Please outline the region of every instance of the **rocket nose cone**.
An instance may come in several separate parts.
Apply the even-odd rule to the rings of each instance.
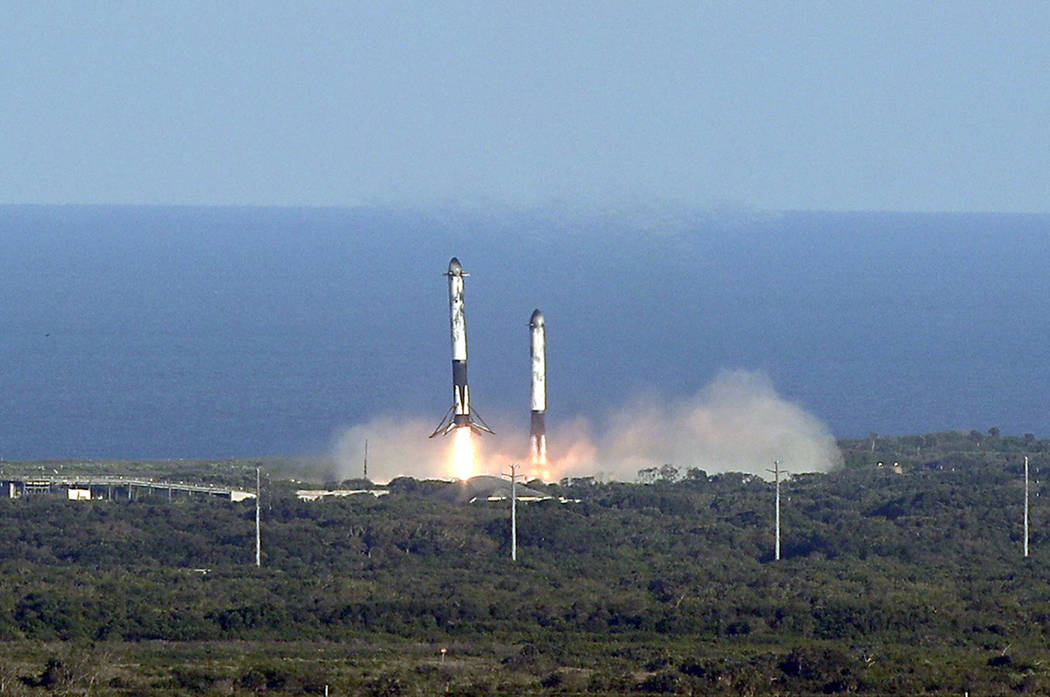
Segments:
[[[535,327],[541,327],[545,325],[544,314],[537,308],[532,314],[530,320],[530,326]]]
[[[448,272],[451,275],[458,275],[462,274],[462,267],[459,261],[455,256],[449,261]]]

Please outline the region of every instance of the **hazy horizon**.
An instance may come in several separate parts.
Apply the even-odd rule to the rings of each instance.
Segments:
[[[1046,209],[1030,210],[963,209],[959,210],[932,209],[924,210],[881,208],[841,208],[825,207],[803,208],[762,208],[744,205],[739,202],[715,202],[708,204],[689,204],[670,199],[653,198],[645,201],[638,200],[616,206],[589,204],[585,201],[554,199],[546,201],[514,204],[471,200],[447,200],[437,203],[424,202],[331,204],[305,205],[301,204],[231,203],[216,204],[174,203],[66,202],[62,203],[20,202],[0,203],[0,209],[39,208],[157,209],[246,210],[369,212],[384,211],[404,213],[410,212],[427,215],[447,214],[492,217],[509,213],[519,215],[568,213],[592,218],[628,216],[634,218],[661,212],[678,215],[731,217],[738,216],[745,218],[797,214],[870,214],[930,216],[988,216],[1045,217],[1050,215],[1050,202]]]

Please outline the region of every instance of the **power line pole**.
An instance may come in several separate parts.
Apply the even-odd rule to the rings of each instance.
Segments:
[[[1029,555],[1029,457],[1025,455],[1024,462],[1024,473],[1025,477],[1024,484],[1024,532],[1023,555],[1026,559]]]
[[[363,479],[366,480],[368,479],[368,441],[366,438],[364,445],[364,451],[363,474]]]
[[[779,474],[780,476],[779,460],[774,460],[774,469],[766,470],[774,474],[775,482],[775,560],[779,561],[781,557],[780,513],[780,485]]]
[[[510,474],[504,473],[504,476],[508,476],[511,481],[511,540],[512,544],[511,549],[511,561],[516,561],[516,481],[519,476],[516,472],[517,464],[510,464]]]
[[[256,469],[257,480],[256,493],[256,551],[256,557],[255,562],[257,567],[261,567],[261,476],[260,469],[258,466]]]

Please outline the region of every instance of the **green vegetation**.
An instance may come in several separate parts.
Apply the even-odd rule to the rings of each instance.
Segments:
[[[430,497],[437,484],[398,479],[390,495],[302,503],[287,480],[274,480],[264,494],[263,569],[254,568],[254,504],[166,498],[83,502],[36,498],[0,502],[0,695],[323,694],[397,695],[828,694],[1047,694],[1050,680],[1044,653],[1050,630],[1050,545],[1044,473],[1050,471],[1050,441],[1001,436],[995,432],[842,441],[847,467],[833,474],[797,476],[783,484],[783,560],[772,561],[772,484],[752,476],[657,468],[650,484],[597,484],[549,489],[579,502],[530,504],[519,510],[519,562],[512,565],[506,504],[455,506]],[[1023,453],[1032,455],[1032,557],[1021,558]],[[205,474],[241,484],[243,462],[224,475],[205,466]]]

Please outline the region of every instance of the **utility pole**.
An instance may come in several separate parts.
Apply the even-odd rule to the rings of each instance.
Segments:
[[[775,560],[779,561],[781,557],[780,530],[780,482],[779,477],[780,471],[779,464],[779,460],[774,460],[774,469],[766,470],[774,474],[775,482]]]
[[[256,558],[255,562],[257,567],[261,567],[261,477],[260,468],[256,467],[256,473],[257,477],[256,496]]]
[[[364,451],[363,474],[363,479],[366,480],[368,479],[368,441],[366,438],[364,445]]]
[[[1024,473],[1025,477],[1024,484],[1024,532],[1023,555],[1026,559],[1029,555],[1029,457],[1025,455],[1024,462]]]
[[[510,474],[504,473],[504,476],[508,476],[511,481],[511,540],[512,544],[511,549],[511,557],[512,561],[516,561],[516,481],[519,476],[516,472],[518,464],[510,464]]]

